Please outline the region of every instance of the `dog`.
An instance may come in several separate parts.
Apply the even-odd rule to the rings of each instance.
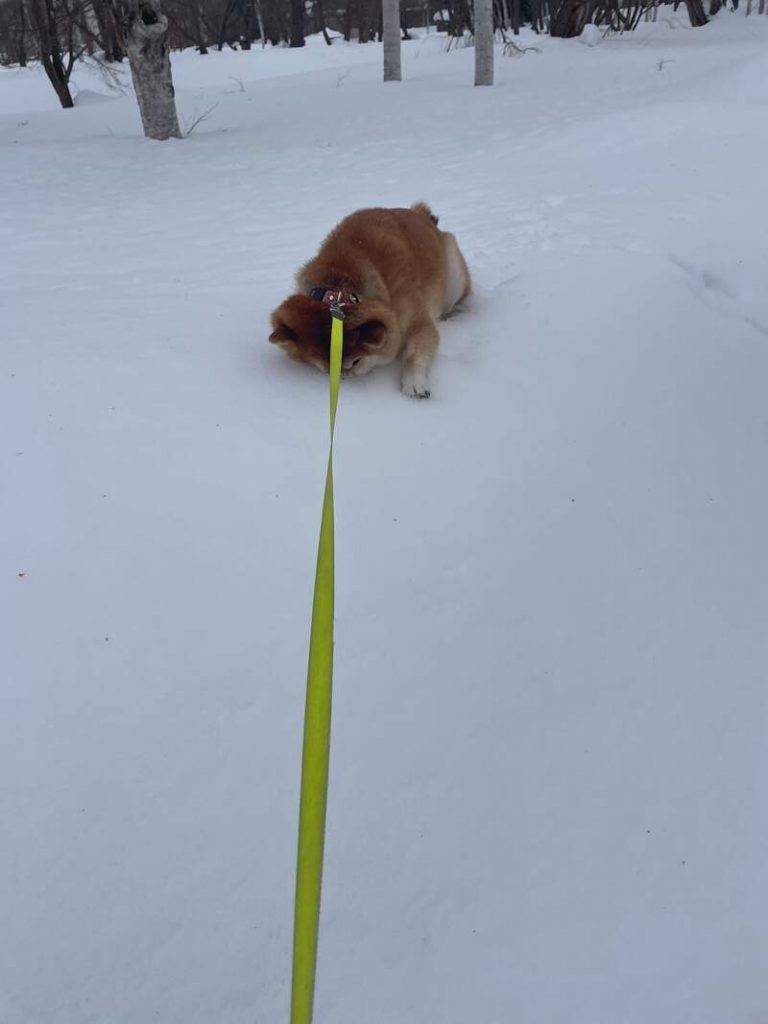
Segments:
[[[421,400],[430,397],[428,373],[440,340],[436,321],[444,317],[472,293],[468,267],[453,235],[438,228],[438,219],[425,203],[418,203],[409,208],[377,208],[360,210],[343,219],[324,241],[317,255],[300,269],[296,277],[297,292],[272,312],[270,341],[280,346],[289,357],[328,373],[332,306],[342,309],[344,331],[342,369],[345,376],[360,376],[403,355],[402,393]]]

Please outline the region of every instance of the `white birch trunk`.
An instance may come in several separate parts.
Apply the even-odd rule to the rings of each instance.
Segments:
[[[256,0],[256,12],[259,29],[262,48],[266,48],[266,40],[262,6],[260,0]]]
[[[494,77],[494,38],[493,15],[493,0],[474,0],[474,37],[475,59],[475,86],[493,85]]]
[[[126,34],[126,48],[145,136],[158,140],[181,137],[176,107],[167,39],[168,23],[162,12],[159,0],[135,0],[130,9]]]
[[[384,81],[401,81],[401,41],[400,18],[400,0],[383,0],[383,39]]]

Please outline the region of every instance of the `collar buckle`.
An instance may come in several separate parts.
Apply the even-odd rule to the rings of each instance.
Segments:
[[[345,316],[345,309],[351,305],[357,305],[360,301],[359,294],[346,287],[331,289],[324,286],[319,286],[312,289],[310,293],[311,298],[328,306],[332,317],[343,320]]]

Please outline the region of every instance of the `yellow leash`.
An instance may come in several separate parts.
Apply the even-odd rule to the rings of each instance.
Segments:
[[[334,567],[333,444],[343,348],[343,314],[337,309],[332,309],[330,364],[330,442],[317,559],[311,625],[304,726],[294,922],[293,966],[291,1004],[291,1024],[311,1024],[315,982],[327,797],[332,697],[334,611]]]

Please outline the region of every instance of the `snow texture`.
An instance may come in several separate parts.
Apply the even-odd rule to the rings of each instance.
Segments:
[[[293,272],[340,217],[360,206],[427,200],[462,244],[478,285],[474,308],[445,322],[429,403],[402,399],[395,367],[343,385],[337,432],[337,645],[328,840],[316,1011],[317,1024],[759,1024],[768,1006],[766,777],[768,330],[766,219],[768,19],[722,14],[701,31],[658,23],[592,48],[544,37],[519,61],[497,56],[497,86],[475,90],[471,49],[445,53],[436,34],[404,44],[404,85],[381,85],[381,48],[350,44],[173,58],[181,122],[209,113],[189,139],[158,144],[142,138],[134,96],[113,96],[91,72],[77,72],[84,103],[62,112],[38,69],[0,71],[2,375],[0,588],[3,656],[0,1020],[8,1024],[270,1024],[287,1018],[299,764],[309,614],[327,443],[327,380],[267,345],[268,313],[288,292]]]

